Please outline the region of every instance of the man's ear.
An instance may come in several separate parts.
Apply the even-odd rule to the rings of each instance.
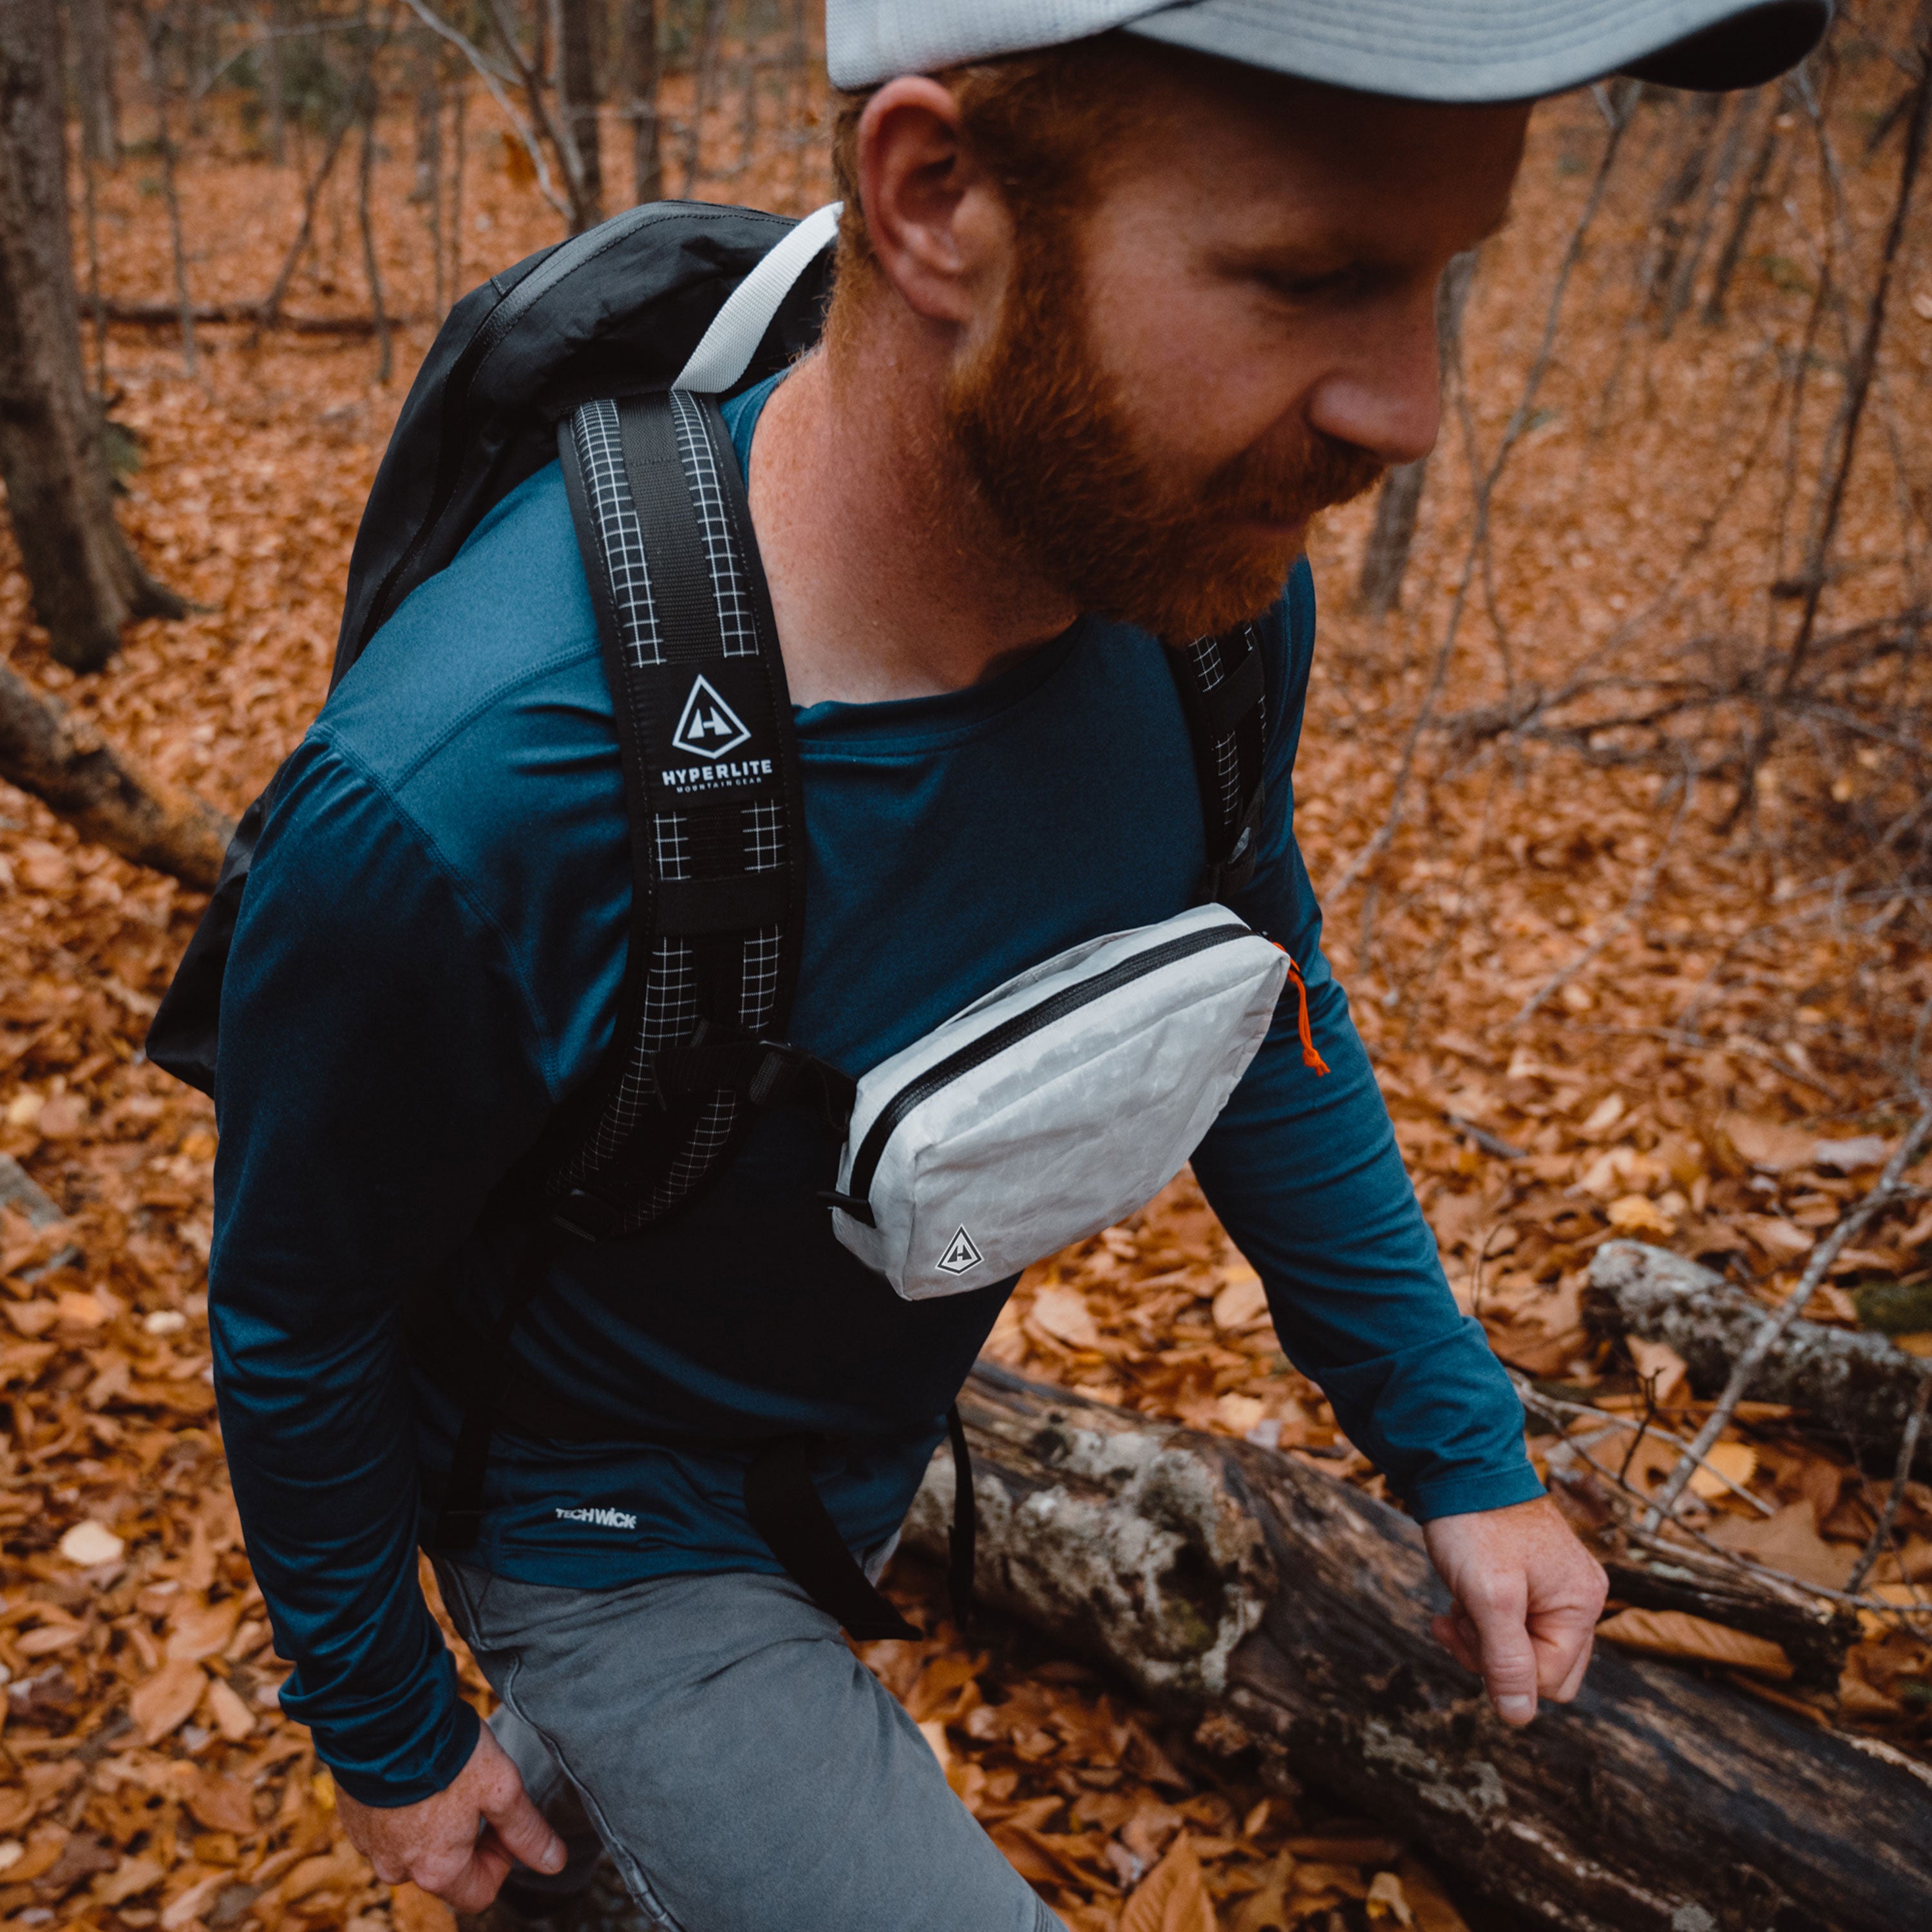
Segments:
[[[858,129],[858,184],[874,252],[883,274],[916,314],[934,322],[965,326],[981,304],[993,263],[1004,252],[1004,208],[992,184],[974,164],[963,137],[958,104],[947,88],[929,78],[897,77],[879,89],[866,106]]]

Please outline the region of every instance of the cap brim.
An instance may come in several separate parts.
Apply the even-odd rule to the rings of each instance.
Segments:
[[[1559,92],[1611,74],[1627,74],[1672,86],[1715,92],[1758,86],[1793,67],[1820,40],[1832,17],[1831,0],[1191,0],[1131,21],[1125,32],[1263,69],[1363,92],[1423,100],[1464,104],[1522,100]]]

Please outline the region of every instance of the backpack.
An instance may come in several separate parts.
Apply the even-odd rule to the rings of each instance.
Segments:
[[[451,1334],[447,1319],[419,1311],[410,1324],[412,1354],[461,1401],[464,1416],[436,1524],[436,1546],[460,1550],[475,1539],[491,1428],[500,1418],[566,1439],[612,1439],[566,1405],[510,1384],[511,1336],[564,1240],[624,1240],[688,1206],[723,1171],[760,1108],[803,1103],[841,1130],[854,1103],[854,1081],[783,1040],[801,947],[804,867],[793,854],[803,813],[784,674],[738,464],[718,402],[781,369],[816,340],[829,292],[836,205],[796,224],[752,209],[666,202],[636,208],[495,276],[452,310],[410,389],[374,486],[352,552],[332,689],[410,592],[444,567],[492,506],[552,459],[560,460],[598,622],[622,758],[633,879],[632,917],[618,1021],[604,1060],[497,1190],[497,1210],[530,1226],[510,1296],[488,1332]],[[1210,860],[1198,898],[1224,900],[1247,882],[1258,843],[1267,693],[1258,638],[1246,628],[1168,653],[1194,754]],[[747,1448],[747,1510],[788,1570],[856,1637],[912,1634],[847,1552],[808,1475],[812,1443],[793,1437]],[[280,772],[240,820],[208,908],[149,1030],[148,1058],[188,1084],[213,1092],[222,978],[257,839],[275,796]],[[964,1613],[971,1580],[971,1490],[956,1409],[948,1421],[960,1474],[953,1547],[954,1599]]]

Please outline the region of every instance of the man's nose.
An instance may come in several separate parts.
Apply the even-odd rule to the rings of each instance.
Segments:
[[[1371,316],[1360,315],[1330,369],[1316,385],[1309,398],[1308,418],[1312,428],[1340,442],[1367,449],[1390,466],[1419,460],[1434,447],[1441,420],[1441,380],[1433,299],[1393,303]]]

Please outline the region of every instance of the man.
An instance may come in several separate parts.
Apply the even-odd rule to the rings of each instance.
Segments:
[[[1513,1724],[1577,1690],[1606,1586],[1527,1463],[1513,1391],[1447,1289],[1341,991],[1318,952],[1319,916],[1293,836],[1292,776],[1313,646],[1309,520],[1430,448],[1438,427],[1433,290],[1442,266],[1503,220],[1533,95],[1623,68],[1706,88],[1759,81],[1803,53],[1825,22],[1822,4],[1508,0],[1214,0],[1160,8],[1123,0],[834,0],[827,31],[845,199],[835,301],[822,348],[727,406],[772,594],[804,771],[809,919],[790,1037],[856,1075],[1012,974],[1078,941],[1178,913],[1202,872],[1204,832],[1184,728],[1162,650],[1259,614],[1268,665],[1268,808],[1257,867],[1234,908],[1303,963],[1324,1076],[1303,1061],[1291,1002],[1194,1161],[1202,1186],[1266,1283],[1281,1340],[1408,1503],[1455,1604],[1436,1632]],[[522,1910],[583,1882],[602,1846],[652,1922],[689,1932],[1024,1932],[1057,1924],[952,1798],[924,1743],[748,1522],[739,1454],[690,1442],[808,1430],[840,1443],[813,1474],[851,1550],[878,1564],[1010,1286],[905,1303],[835,1243],[820,1202],[832,1156],[808,1126],[773,1114],[704,1199],[634,1240],[565,1251],[516,1334],[518,1373],[637,1430],[636,1441],[590,1444],[497,1435],[476,1549],[440,1568],[448,1607],[503,1701],[489,1728],[470,1714],[416,1581],[421,1499],[449,1468],[457,1413],[404,1355],[398,1316],[425,1280],[481,1321],[501,1304],[512,1255],[482,1204],[610,1037],[629,907],[622,776],[592,604],[554,466],[493,510],[453,565],[412,596],[340,686],[289,770],[261,840],[228,971],[212,1304],[225,1435],[251,1555],[292,1675],[284,1696],[335,1772],[346,1826],[380,1873],[478,1910],[513,1869]]]

